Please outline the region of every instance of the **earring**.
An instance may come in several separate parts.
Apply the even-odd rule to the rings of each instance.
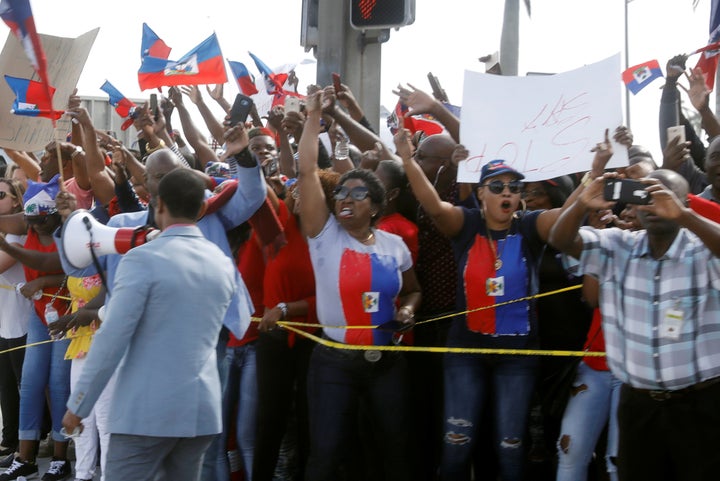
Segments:
[[[513,218],[518,219],[522,217],[525,213],[527,209],[527,205],[525,199],[521,199],[521,204],[522,208],[521,211],[517,211],[513,214]]]

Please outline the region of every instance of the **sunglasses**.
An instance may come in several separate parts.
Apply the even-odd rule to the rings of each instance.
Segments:
[[[345,200],[349,195],[352,199],[356,201],[361,201],[368,197],[369,192],[368,188],[364,186],[356,186],[351,189],[345,186],[337,186],[334,191],[334,199],[338,201]]]
[[[491,193],[496,194],[501,194],[507,186],[511,194],[517,194],[521,192],[523,188],[523,184],[520,180],[515,180],[504,184],[501,180],[493,180],[482,186],[487,187]]]
[[[15,198],[15,195],[11,194],[11,193],[3,191],[0,191],[0,200],[2,200],[9,196],[13,198]]]

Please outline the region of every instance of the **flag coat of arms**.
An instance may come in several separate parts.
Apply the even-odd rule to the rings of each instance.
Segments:
[[[624,71],[622,75],[622,78],[628,89],[635,95],[637,93],[656,79],[663,77],[662,71],[657,60],[653,60],[633,66]]]
[[[138,75],[139,86],[143,90],[165,86],[216,84],[224,84],[227,80],[224,62],[216,35],[213,34],[179,60],[175,61],[149,56],[144,56]]]

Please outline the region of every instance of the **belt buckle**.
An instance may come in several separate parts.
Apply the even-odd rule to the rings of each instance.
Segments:
[[[374,363],[378,361],[382,358],[382,352],[378,350],[368,350],[364,351],[364,356],[365,360],[369,362]]]
[[[671,391],[659,390],[652,390],[647,393],[650,397],[650,398],[656,401],[663,401],[668,400],[672,398],[672,393]]]

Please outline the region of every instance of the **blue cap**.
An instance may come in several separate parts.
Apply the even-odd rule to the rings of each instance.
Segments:
[[[480,181],[481,185],[486,179],[508,173],[516,176],[518,180],[523,180],[525,176],[505,163],[504,160],[497,159],[489,162],[482,167]]]

